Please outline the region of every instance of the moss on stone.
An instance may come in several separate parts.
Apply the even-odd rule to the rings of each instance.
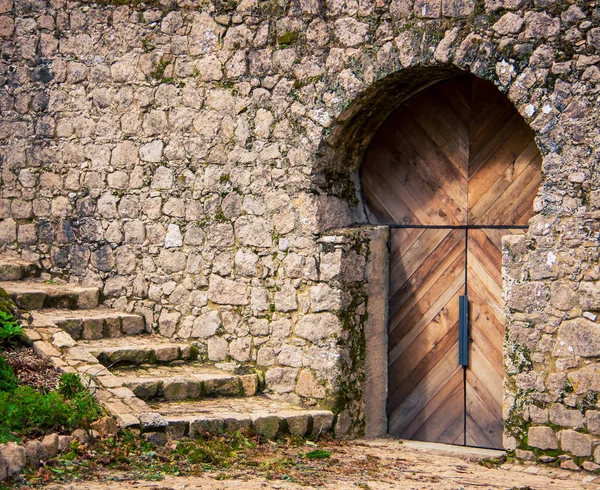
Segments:
[[[282,35],[278,37],[278,44],[280,49],[283,49],[290,46],[291,45],[295,44],[298,40],[298,32],[294,31],[287,31]]]
[[[17,313],[18,309],[14,302],[3,288],[0,288],[0,311],[13,315]]]

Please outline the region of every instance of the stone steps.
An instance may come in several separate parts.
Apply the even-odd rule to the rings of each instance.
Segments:
[[[325,435],[331,431],[334,420],[333,412],[325,410],[307,410],[288,403],[264,396],[257,396],[248,398],[221,398],[191,402],[150,403],[149,406],[167,422],[166,432],[172,438],[177,439],[187,436],[216,435],[241,429],[252,429],[264,436],[271,439],[279,435],[286,434],[300,437]]]
[[[0,259],[0,281],[15,281],[33,277],[38,277],[41,271],[38,265],[34,262],[23,260],[17,257],[1,256]]]
[[[81,309],[92,309],[97,307],[99,302],[99,289],[94,287],[85,287],[69,283],[62,284],[45,282],[39,279],[30,279],[15,281],[4,281],[0,282],[0,288],[3,288],[19,308],[27,310],[38,310],[42,308]]]
[[[95,340],[105,338],[118,338],[130,335],[139,335],[145,332],[145,318],[139,315],[115,311],[108,308],[98,308],[100,309],[77,310],[45,309],[38,312],[35,317],[43,317],[47,322],[51,322],[69,334],[74,340]]]
[[[108,367],[127,365],[164,364],[179,361],[194,361],[197,357],[197,351],[195,347],[187,343],[176,343],[167,338],[156,335],[140,335],[122,338],[108,338],[90,341],[80,340],[77,345],[82,348],[98,359],[101,364]]]
[[[112,372],[122,383],[126,387],[132,390],[137,397],[144,400],[156,400],[173,401],[192,400],[213,397],[253,396],[257,393],[259,385],[259,379],[257,374],[238,375],[229,373],[198,363],[187,363],[182,365],[164,366],[142,366],[132,369],[113,370]]]

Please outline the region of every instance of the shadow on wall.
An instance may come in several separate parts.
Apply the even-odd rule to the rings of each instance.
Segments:
[[[398,71],[373,84],[354,100],[350,105],[337,119],[337,123],[321,144],[314,164],[313,189],[318,195],[322,196],[318,212],[320,229],[325,230],[333,228],[368,223],[362,199],[359,171],[365,153],[373,137],[383,122],[403,103],[418,92],[439,81],[466,73],[455,67],[416,67]]]

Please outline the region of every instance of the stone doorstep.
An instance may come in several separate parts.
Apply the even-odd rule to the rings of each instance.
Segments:
[[[126,335],[138,335],[145,332],[145,319],[140,315],[115,311],[107,308],[103,309],[71,310],[45,309],[37,312],[36,317],[41,317],[48,322],[52,323],[69,334],[73,339],[94,340],[119,337]]]
[[[20,280],[31,277],[39,277],[41,271],[37,263],[25,261],[17,258],[2,257],[0,260],[0,281],[13,281]]]
[[[194,368],[190,367],[190,373],[162,377],[150,376],[149,377],[128,375],[123,377],[117,376],[127,388],[131,389],[136,396],[143,400],[155,400],[178,401],[211,397],[220,397],[251,396],[255,395],[258,387],[258,375],[254,374],[240,376],[223,373],[200,373],[194,372]]]
[[[27,310],[38,310],[42,308],[91,309],[98,307],[99,297],[99,289],[94,287],[84,287],[74,284],[48,284],[38,279],[30,279],[21,281],[10,281],[0,282],[0,288],[5,289],[8,294],[13,300],[19,308]]]
[[[182,360],[194,360],[197,356],[197,354],[190,344],[178,343],[164,343],[154,344],[150,343],[146,344],[133,343],[132,338],[126,337],[120,339],[123,346],[113,346],[105,345],[102,340],[90,341],[81,341],[77,344],[96,358],[102,364],[109,367],[121,364],[131,365],[154,364],[167,363]],[[138,339],[145,336],[137,336]]]

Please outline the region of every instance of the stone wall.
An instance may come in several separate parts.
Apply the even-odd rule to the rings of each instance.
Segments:
[[[165,0],[119,5],[53,0],[0,0],[1,88],[0,152],[2,164],[0,204],[0,246],[40,260],[47,273],[103,287],[106,305],[144,314],[153,328],[164,335],[195,339],[208,361],[256,365],[265,370],[268,389],[319,404],[331,403],[339,389],[344,356],[358,346],[345,344],[345,325],[360,326],[362,298],[351,284],[338,282],[336,246],[322,241],[323,231],[365,222],[357,173],[363,152],[377,126],[412,92],[462,69],[492,81],[506,93],[536,133],[543,156],[544,182],[535,204],[536,217],[526,238],[506,244],[506,295],[510,321],[507,339],[507,445],[524,451],[535,450],[539,434],[560,434],[558,447],[575,458],[591,458],[592,442],[600,436],[594,386],[598,386],[598,263],[598,108],[600,8],[592,1],[502,0],[312,0],[282,1]],[[588,441],[590,450],[572,449],[574,439]],[[349,405],[362,403],[359,389]],[[315,339],[314,331],[328,334]]]

